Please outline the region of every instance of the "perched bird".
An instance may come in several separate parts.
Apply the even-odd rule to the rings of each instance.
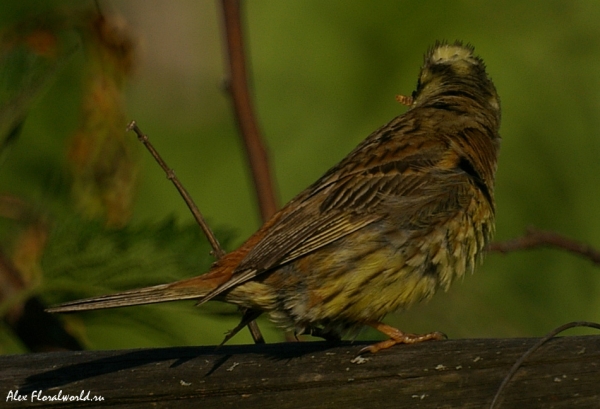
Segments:
[[[437,42],[426,54],[415,92],[398,100],[410,106],[407,112],[372,133],[345,158],[280,210],[240,247],[214,263],[208,273],[186,280],[66,303],[49,309],[53,312],[81,311],[196,298],[200,304],[210,300],[225,301],[247,309],[249,320],[266,311],[282,327],[301,333],[310,333],[333,339],[367,324],[387,335],[389,339],[365,348],[372,352],[400,343],[411,343],[443,337],[442,333],[419,335],[404,333],[380,321],[386,314],[431,297],[439,287],[447,290],[453,280],[473,270],[494,230],[494,181],[499,148],[500,102],[494,85],[486,73],[484,62],[475,55],[473,46],[456,43]]]

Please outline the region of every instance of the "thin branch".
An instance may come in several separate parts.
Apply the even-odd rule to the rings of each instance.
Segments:
[[[600,251],[587,244],[569,238],[554,232],[541,230],[531,227],[527,229],[526,234],[522,237],[501,242],[491,243],[487,249],[489,251],[503,253],[503,254],[514,251],[525,250],[541,247],[553,247],[565,250],[588,259],[596,265],[600,265]]]
[[[146,134],[145,136],[134,120],[127,127],[128,132],[132,130],[137,134],[138,138],[145,146],[163,170],[168,178],[175,186],[180,194],[207,238],[212,248],[211,254],[219,260],[225,253],[223,250],[214,234],[206,222],[200,211],[187,191],[176,176],[173,170],[169,168],[165,162],[150,142]]]
[[[251,171],[262,221],[266,221],[277,211],[277,207],[267,152],[260,133],[249,90],[242,31],[239,0],[222,0],[223,17],[227,44],[227,53],[229,57],[229,73],[228,90],[231,95],[237,122],[244,145],[247,158]],[[247,324],[255,343],[263,343],[264,339],[254,319],[260,315],[250,311],[244,311],[244,317],[253,317],[249,321],[244,319],[234,330],[230,332],[229,337],[233,336],[243,325]]]
[[[228,90],[231,95],[237,122],[245,147],[252,175],[262,220],[266,222],[276,211],[278,206],[276,202],[267,152],[260,133],[249,91],[241,23],[239,0],[222,0],[222,5],[229,60],[229,73]]]
[[[530,356],[544,344],[565,330],[577,327],[587,327],[600,329],[600,324],[591,322],[581,321],[577,322],[571,322],[560,326],[551,331],[537,342],[516,361],[506,376],[498,389],[490,406],[490,409],[493,409],[501,394],[507,385],[528,357]]]
[[[206,222],[200,211],[187,191],[176,176],[174,172],[166,163],[150,142],[148,136],[144,134],[133,120],[127,127],[128,132],[132,130],[137,134],[138,138],[145,146],[166,174],[168,179],[174,184],[180,194],[207,238],[212,248],[211,254],[218,259],[222,258],[225,254],[216,237]],[[264,339],[256,323],[252,320],[248,325],[255,344],[264,343]]]

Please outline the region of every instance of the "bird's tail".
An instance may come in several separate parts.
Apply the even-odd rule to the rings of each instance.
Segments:
[[[131,290],[109,295],[95,297],[73,301],[50,307],[46,311],[52,313],[60,313],[112,308],[157,303],[179,300],[184,300],[193,299],[200,300],[206,295],[217,287],[229,277],[221,271],[212,271],[207,274],[169,284],[165,284]]]

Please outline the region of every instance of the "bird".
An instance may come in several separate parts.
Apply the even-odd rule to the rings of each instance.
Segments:
[[[48,309],[52,314],[183,300],[196,300],[199,305],[213,299],[233,304],[247,311],[239,327],[265,312],[278,326],[299,334],[309,334],[335,340],[369,326],[390,337],[360,350],[373,353],[397,344],[409,344],[446,337],[440,332],[413,335],[381,322],[386,315],[430,298],[439,289],[447,290],[453,281],[474,270],[495,230],[494,184],[501,138],[499,134],[501,115],[500,100],[483,60],[474,54],[474,46],[460,42],[437,41],[425,54],[415,90],[408,96],[399,96],[398,100],[409,107],[406,111],[372,133],[343,159],[278,211],[238,248],[214,262],[207,273],[180,281],[69,302]]]

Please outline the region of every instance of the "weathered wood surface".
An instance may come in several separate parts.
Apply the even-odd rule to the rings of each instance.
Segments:
[[[429,342],[416,345],[398,346],[371,356],[363,364],[351,363],[352,359],[364,343],[345,343],[335,346],[317,342],[239,346],[211,347],[193,347],[135,350],[37,353],[24,355],[0,356],[0,406],[10,408],[38,407],[67,408],[91,407],[164,408],[192,407],[205,408],[371,408],[488,408],[502,380],[516,361],[537,339],[476,339]],[[498,408],[600,408],[600,335],[553,338],[526,362],[504,392]],[[57,396],[60,390],[65,394],[101,396],[105,401],[46,402],[31,398],[34,393],[47,397]],[[16,390],[25,400],[17,402]]]

